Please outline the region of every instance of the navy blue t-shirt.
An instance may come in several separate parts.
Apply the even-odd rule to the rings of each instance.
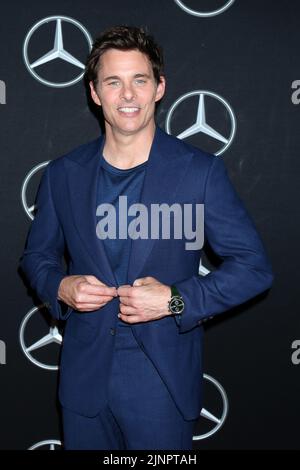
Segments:
[[[103,203],[109,203],[114,206],[116,215],[116,239],[107,238],[102,240],[104,244],[105,250],[113,270],[119,286],[127,283],[127,275],[131,244],[131,239],[127,236],[125,239],[119,238],[119,196],[127,196],[127,209],[132,204],[140,202],[140,196],[147,165],[147,161],[129,169],[118,169],[107,162],[102,155],[100,159],[100,164],[102,168],[99,179],[98,188],[97,207]],[[122,217],[128,221],[127,228],[130,221],[136,217],[122,213]],[[97,223],[101,220],[101,216],[97,216]]]

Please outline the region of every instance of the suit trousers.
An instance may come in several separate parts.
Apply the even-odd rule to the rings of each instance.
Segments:
[[[107,403],[103,403],[99,414],[92,418],[80,415],[63,407],[64,445],[65,450],[130,450],[157,449],[174,450],[191,450],[193,434],[196,421],[188,421],[183,418],[155,367],[145,353],[138,345],[130,326],[119,320],[116,329],[111,332],[114,334],[115,346],[108,388],[108,396]]]

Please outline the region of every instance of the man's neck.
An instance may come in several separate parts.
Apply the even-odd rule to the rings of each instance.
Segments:
[[[155,130],[155,124],[152,128],[142,131],[134,135],[125,135],[113,133],[108,129],[106,129],[106,134],[105,143],[103,151],[103,155],[106,160],[109,163],[114,166],[121,169],[127,169],[138,165],[148,160],[150,151],[154,136]]]

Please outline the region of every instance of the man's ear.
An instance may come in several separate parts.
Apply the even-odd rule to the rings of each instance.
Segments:
[[[95,89],[94,85],[92,81],[89,82],[89,83],[91,94],[91,96],[93,100],[96,105],[101,106],[101,102],[97,93]]]
[[[166,81],[164,76],[160,76],[160,81],[157,87],[156,93],[155,102],[159,101],[164,95],[166,86]]]

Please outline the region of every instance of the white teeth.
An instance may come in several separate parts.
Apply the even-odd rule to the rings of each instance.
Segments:
[[[119,111],[127,113],[131,113],[135,112],[139,110],[139,108],[132,108],[122,107],[124,108],[119,108]]]

